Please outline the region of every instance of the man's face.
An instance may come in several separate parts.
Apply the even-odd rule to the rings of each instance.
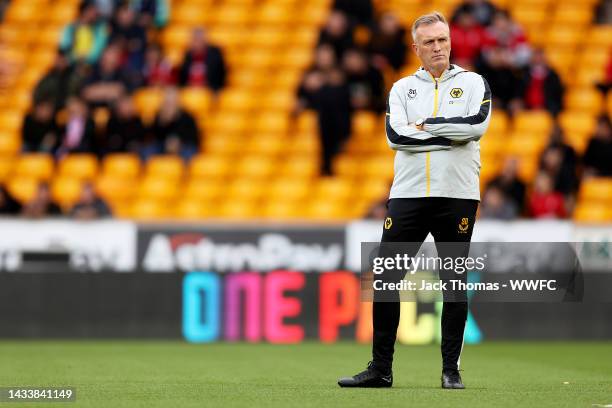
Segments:
[[[412,47],[422,63],[423,67],[430,71],[436,71],[441,72],[449,66],[450,62],[451,43],[449,29],[447,25],[441,22],[437,22],[433,24],[419,26],[416,31],[415,42]]]

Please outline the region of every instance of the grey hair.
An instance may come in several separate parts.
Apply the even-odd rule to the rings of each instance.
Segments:
[[[412,26],[412,30],[411,30],[413,41],[416,37],[416,31],[419,26],[424,25],[428,25],[433,24],[437,22],[441,22],[448,26],[448,23],[443,14],[435,10],[434,12],[420,16],[414,22]]]

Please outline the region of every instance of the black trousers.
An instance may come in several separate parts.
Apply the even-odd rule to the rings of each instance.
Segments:
[[[435,197],[389,199],[387,217],[384,224],[381,252],[385,242],[399,242],[412,243],[405,247],[412,252],[406,255],[413,257],[429,233],[433,235],[437,248],[439,258],[463,256],[468,256],[470,242],[478,204],[477,200],[458,199]],[[394,347],[400,316],[399,293],[393,301],[377,301],[375,296],[373,307],[373,364],[375,368],[384,373],[390,372],[393,360]],[[467,294],[459,300],[447,301],[445,293],[441,322],[442,336],[441,348],[443,369],[458,369],[458,363],[463,343],[463,335],[468,313]],[[448,279],[447,271],[440,271],[440,280]],[[465,243],[446,246],[440,244],[447,243]],[[465,281],[466,277],[465,272],[460,278]],[[457,274],[452,279],[458,279]]]

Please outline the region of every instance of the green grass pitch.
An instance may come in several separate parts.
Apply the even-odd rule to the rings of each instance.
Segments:
[[[393,389],[340,389],[336,384],[337,377],[356,373],[363,369],[369,357],[369,346],[346,342],[327,345],[312,342],[298,345],[238,344],[208,344],[198,345],[169,341],[1,341],[0,346],[0,386],[40,386],[71,385],[77,388],[77,401],[73,403],[5,403],[1,406],[98,407],[335,407],[514,407],[591,407],[612,404],[612,343],[524,342],[489,343],[465,347],[462,357],[462,374],[467,390],[443,390],[439,388],[440,365],[439,350],[436,346],[397,346]]]

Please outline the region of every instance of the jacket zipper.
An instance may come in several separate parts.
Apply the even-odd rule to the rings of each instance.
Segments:
[[[426,196],[430,196],[430,182],[431,178],[430,173],[431,172],[430,167],[431,166],[430,161],[430,152],[426,152]],[[434,80],[435,84],[434,95],[434,108],[433,112],[432,117],[436,117],[438,109],[438,80],[432,76]]]

